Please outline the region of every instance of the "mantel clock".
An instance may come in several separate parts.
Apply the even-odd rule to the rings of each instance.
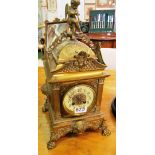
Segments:
[[[101,57],[100,49],[93,44],[90,40],[87,35],[83,34],[80,30],[79,25],[77,8],[80,3],[79,0],[71,0],[71,6],[66,5],[66,21],[55,23],[57,22],[45,22],[45,52],[43,58],[44,66],[46,77],[46,81],[42,88],[42,93],[46,95],[46,99],[42,110],[44,112],[48,111],[50,117],[51,127],[51,136],[49,141],[47,144],[48,149],[54,148],[57,140],[68,133],[72,133],[76,134],[81,133],[87,130],[100,130],[103,135],[109,135],[110,132],[105,125],[104,120],[103,114],[100,110],[101,106],[103,87],[105,78],[110,75],[104,70],[106,66],[104,62]]]

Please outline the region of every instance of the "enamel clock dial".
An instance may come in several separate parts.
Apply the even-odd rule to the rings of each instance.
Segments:
[[[84,114],[93,107],[95,98],[95,95],[96,97],[94,89],[90,86],[89,85],[79,84],[81,85],[77,85],[68,90],[64,96],[63,101],[63,106],[66,112],[68,112],[70,115],[75,116],[83,115]]]

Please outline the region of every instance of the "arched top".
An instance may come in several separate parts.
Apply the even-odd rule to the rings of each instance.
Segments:
[[[85,44],[81,42],[76,40],[77,41],[68,40],[66,41],[61,44],[57,46],[53,52],[54,57],[57,63],[57,64],[64,63],[70,60],[74,60],[74,56],[78,55],[81,51],[83,51],[90,55],[90,57],[95,58],[93,59],[97,59],[96,55],[95,54],[90,47],[89,47]]]

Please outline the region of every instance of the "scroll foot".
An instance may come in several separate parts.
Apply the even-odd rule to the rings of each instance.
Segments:
[[[103,136],[108,136],[112,133],[111,132],[104,123],[104,119],[100,127],[101,133]]]

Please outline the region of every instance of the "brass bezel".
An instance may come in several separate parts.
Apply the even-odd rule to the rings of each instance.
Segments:
[[[86,114],[87,113],[94,107],[96,98],[96,93],[92,86],[85,84],[79,84],[77,85],[72,87],[67,91],[63,97],[62,104],[64,108],[64,110],[72,116],[81,116]],[[82,113],[78,113],[76,114],[72,111],[67,108],[64,102],[64,100],[65,96],[69,93],[68,92],[78,86],[84,86],[88,87],[92,90],[93,94],[94,97],[92,102],[90,106],[88,107],[87,112]]]

